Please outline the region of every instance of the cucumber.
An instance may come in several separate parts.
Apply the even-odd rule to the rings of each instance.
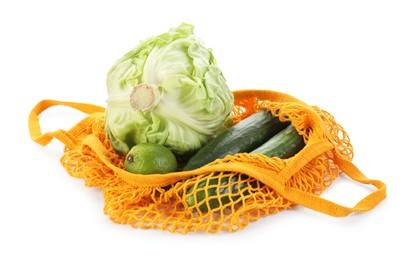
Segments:
[[[196,154],[191,157],[183,168],[184,171],[193,170],[214,161],[214,160],[223,158],[227,155],[233,155],[237,153],[248,152],[258,147],[267,140],[286,127],[289,123],[281,122],[268,111],[264,110],[261,110],[240,121],[240,122],[224,131],[199,150]]]
[[[302,136],[298,134],[298,133],[294,126],[291,124],[280,132],[271,138],[266,142],[259,147],[249,153],[254,154],[261,154],[265,155],[269,157],[277,157],[282,159],[286,159],[292,157],[302,149],[305,145],[304,141]]]
[[[238,186],[239,178],[242,180],[249,178],[247,175],[235,175],[225,174],[220,177],[218,173],[214,173],[211,178],[203,180],[195,184],[188,190],[187,194],[192,194],[196,188],[197,192],[196,196],[192,195],[186,198],[186,202],[188,206],[193,206],[200,202],[202,203],[198,207],[202,212],[206,212],[210,209],[218,208],[221,204],[226,205],[240,198],[240,193],[248,186],[248,182],[241,182]],[[206,187],[212,186],[214,187],[205,189]],[[246,193],[247,189],[243,192]],[[207,201],[206,198],[210,198]]]
[[[190,207],[197,205],[198,208],[203,212],[217,208],[228,204],[239,199],[243,190],[243,194],[248,193],[247,186],[257,187],[257,182],[240,182],[239,179],[244,180],[248,178],[248,176],[243,174],[237,175],[230,175],[224,174],[219,180],[219,177],[206,180],[204,180],[191,186],[187,193],[186,203]],[[283,159],[290,158],[300,151],[305,145],[303,138],[290,123],[285,129],[281,131],[257,148],[250,152],[252,154],[263,154],[269,157],[277,157]],[[191,195],[196,188],[196,195]],[[214,187],[210,188],[208,187],[212,184]],[[217,173],[212,176],[218,176]]]

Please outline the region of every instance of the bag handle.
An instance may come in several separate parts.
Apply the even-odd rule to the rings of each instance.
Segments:
[[[292,202],[309,208],[335,217],[343,217],[355,212],[366,212],[377,206],[382,200],[386,198],[386,185],[381,181],[367,178],[350,160],[350,159],[339,153],[338,151],[334,150],[334,161],[339,167],[342,172],[355,181],[364,184],[370,184],[377,188],[377,189],[366,196],[355,205],[356,206],[350,207],[344,206],[323,198],[315,194],[306,192],[293,187],[285,187],[283,196],[287,199]]]
[[[303,191],[293,187],[285,186],[286,181],[296,172],[301,168],[308,159],[303,159],[299,161],[294,159],[290,164],[292,166],[286,168],[278,175],[273,171],[250,166],[243,163],[232,163],[224,165],[208,165],[193,171],[173,173],[167,180],[165,175],[155,179],[153,177],[151,183],[144,186],[157,186],[170,183],[183,177],[195,175],[208,171],[221,171],[225,170],[236,171],[247,174],[258,179],[269,186],[286,199],[292,202],[329,215],[337,217],[346,216],[354,212],[365,212],[371,210],[383,200],[386,196],[386,186],[382,181],[369,179],[347,158],[335,150],[333,144],[327,140],[323,140],[309,145],[307,149],[307,158],[311,159],[318,155],[331,150],[333,151],[334,161],[344,173],[357,182],[364,184],[370,184],[376,187],[377,189],[362,199],[353,207],[343,206],[314,194]],[[33,108],[29,116],[29,129],[32,140],[44,146],[48,144],[53,138],[57,138],[70,149],[75,148],[78,142],[76,137],[84,131],[86,126],[93,122],[97,116],[95,113],[101,113],[106,110],[102,107],[86,103],[68,102],[53,100],[42,100]],[[40,128],[39,115],[50,107],[59,105],[68,106],[90,115],[68,131],[60,130],[46,133],[42,133]],[[141,177],[139,180],[122,170],[114,167],[107,159],[105,155],[105,150],[99,142],[92,136],[88,136],[83,142],[94,150],[105,164],[114,168],[113,170],[126,181],[135,186],[141,186],[149,180],[144,181],[146,176]]]
[[[314,194],[310,193],[291,187],[285,185],[287,178],[301,168],[294,160],[289,163],[295,168],[285,167],[283,171],[278,174],[275,171],[262,168],[244,163],[234,162],[223,164],[213,164],[204,166],[195,170],[161,175],[137,175],[129,173],[115,166],[106,155],[106,149],[98,139],[94,136],[87,136],[84,141],[83,144],[88,146],[99,156],[100,160],[110,168],[121,178],[132,186],[143,188],[148,188],[164,186],[175,182],[184,178],[206,173],[210,172],[231,171],[243,173],[255,178],[274,189],[280,195],[291,202],[336,217],[346,216],[354,212],[365,212],[371,210],[381,202],[386,196],[386,185],[382,182],[378,180],[372,180],[363,175],[359,169],[347,158],[334,150],[334,161],[344,173],[359,183],[374,185],[378,189],[365,197],[353,207],[347,207],[328,200]],[[309,146],[310,156],[316,156],[333,149],[333,145],[329,141],[323,142],[314,142]],[[319,150],[321,152],[313,152]],[[303,161],[309,161],[308,159]]]
[[[84,130],[84,126],[93,121],[95,119],[92,117],[88,117],[83,120],[69,131],[67,131],[60,129],[56,131],[46,133],[42,133],[39,120],[39,115],[50,107],[55,106],[61,105],[73,108],[90,115],[100,112],[104,112],[106,110],[104,108],[96,105],[84,103],[59,101],[46,99],[48,100],[43,100],[37,103],[30,113],[29,116],[28,121],[30,136],[32,140],[44,146],[45,146],[54,138],[59,140],[69,148],[74,148],[76,144],[76,136],[80,134]]]

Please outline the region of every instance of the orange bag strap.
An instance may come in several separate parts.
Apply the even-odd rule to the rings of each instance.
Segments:
[[[230,163],[215,165],[208,165],[192,171],[182,172],[178,172],[166,175],[141,176],[129,174],[123,170],[116,167],[106,157],[106,150],[95,136],[87,136],[83,140],[79,140],[78,135],[85,131],[85,128],[94,121],[98,114],[106,110],[102,107],[84,103],[68,102],[52,100],[43,100],[36,105],[32,110],[29,116],[29,129],[31,138],[36,142],[44,146],[48,144],[53,138],[57,138],[69,148],[75,148],[78,143],[82,142],[92,148],[106,165],[113,169],[116,174],[127,182],[134,186],[141,187],[153,187],[166,185],[183,178],[208,172],[223,171],[232,171],[244,173],[253,177],[264,183],[272,188],[279,194],[286,199],[296,204],[301,205],[326,214],[337,217],[349,215],[354,212],[364,212],[372,209],[386,197],[386,186],[382,181],[369,179],[346,157],[337,152],[334,146],[330,141],[326,140],[317,141],[308,145],[301,151],[302,155],[294,157],[290,164],[281,172],[277,174],[272,170],[265,169],[243,163]],[[370,184],[376,187],[377,189],[365,197],[353,207],[349,207],[341,205],[323,198],[315,194],[306,192],[293,187],[286,186],[286,183],[289,179],[312,159],[330,150],[333,151],[334,161],[344,173],[357,182],[365,184]],[[63,130],[59,130],[42,134],[39,121],[39,115],[48,108],[57,105],[62,105],[74,108],[90,115],[76,125],[68,131]]]
[[[282,196],[292,202],[312,209],[332,216],[339,217],[346,216],[354,212],[365,212],[370,210],[379,204],[382,200],[386,198],[386,185],[381,181],[367,178],[349,159],[335,150],[333,150],[334,156],[334,161],[339,167],[341,171],[355,181],[364,184],[370,184],[377,188],[377,189],[369,194],[357,203],[355,206],[351,207],[344,206],[323,198],[315,194],[306,192],[293,187],[285,187]],[[321,154],[327,151],[328,150],[320,150]],[[311,151],[314,147],[311,144]]]
[[[92,122],[95,119],[91,116],[86,118],[79,123],[69,131],[67,131],[60,129],[56,131],[46,133],[42,133],[39,120],[39,115],[50,107],[55,106],[61,105],[73,108],[90,115],[94,113],[100,112],[104,112],[106,110],[104,108],[99,106],[85,103],[69,102],[53,100],[42,100],[36,104],[30,113],[28,121],[30,136],[32,140],[44,146],[48,144],[54,137],[59,140],[69,148],[74,148],[77,142],[76,138],[80,133],[84,131],[85,126]]]
[[[102,162],[114,171],[118,176],[131,185],[140,188],[148,188],[164,186],[175,182],[187,177],[213,172],[229,171],[230,172],[239,172],[251,176],[272,188],[280,195],[291,202],[335,217],[346,216],[354,212],[363,212],[371,210],[383,200],[386,196],[386,185],[381,181],[369,179],[361,173],[359,169],[347,158],[334,151],[334,158],[335,162],[343,172],[354,180],[360,183],[374,185],[377,189],[364,198],[353,207],[347,207],[328,200],[314,194],[303,191],[293,187],[285,186],[288,179],[312,159],[317,156],[334,148],[333,144],[326,140],[319,141],[311,144],[304,150],[302,156],[295,157],[286,168],[278,174],[272,170],[266,169],[240,162],[234,162],[219,164],[206,165],[200,168],[190,171],[151,175],[141,175],[131,174],[115,166],[106,155],[106,149],[98,139],[94,136],[87,136],[84,140],[83,144],[88,146],[98,155]]]

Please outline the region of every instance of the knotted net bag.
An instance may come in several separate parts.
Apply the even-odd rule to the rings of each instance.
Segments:
[[[234,90],[235,102],[232,112],[235,124],[253,113],[262,109],[268,110],[281,121],[290,121],[304,139],[306,146],[298,153],[289,159],[269,158],[263,155],[242,153],[220,159],[195,170],[153,175],[132,174],[124,170],[124,157],[113,150],[104,130],[104,108],[90,104],[49,100],[43,100],[34,107],[29,116],[29,128],[32,139],[42,145],[46,145],[55,137],[65,145],[61,162],[63,166],[71,176],[84,179],[86,186],[101,188],[104,195],[104,211],[113,222],[144,229],[159,229],[182,233],[193,232],[205,232],[214,233],[224,230],[233,232],[243,229],[251,222],[271,214],[300,205],[307,207],[332,216],[346,216],[353,212],[362,212],[370,210],[386,197],[386,187],[383,182],[366,178],[352,162],[353,148],[346,132],[334,119],[332,115],[316,106],[310,106],[292,96],[279,92],[263,90]],[[343,206],[318,196],[343,172],[352,179],[361,183],[373,185],[376,189],[352,207]],[[45,110],[54,105],[65,105],[90,114],[68,131],[62,130],[42,134],[38,116]],[[190,206],[185,200],[191,196],[198,196],[204,194],[205,200]]]

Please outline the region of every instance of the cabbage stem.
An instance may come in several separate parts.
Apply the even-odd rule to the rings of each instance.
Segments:
[[[132,108],[136,111],[143,111],[141,112],[149,111],[153,110],[159,104],[160,98],[160,93],[158,89],[155,85],[148,83],[141,83],[135,86],[134,86],[132,91],[130,95],[130,104]]]

